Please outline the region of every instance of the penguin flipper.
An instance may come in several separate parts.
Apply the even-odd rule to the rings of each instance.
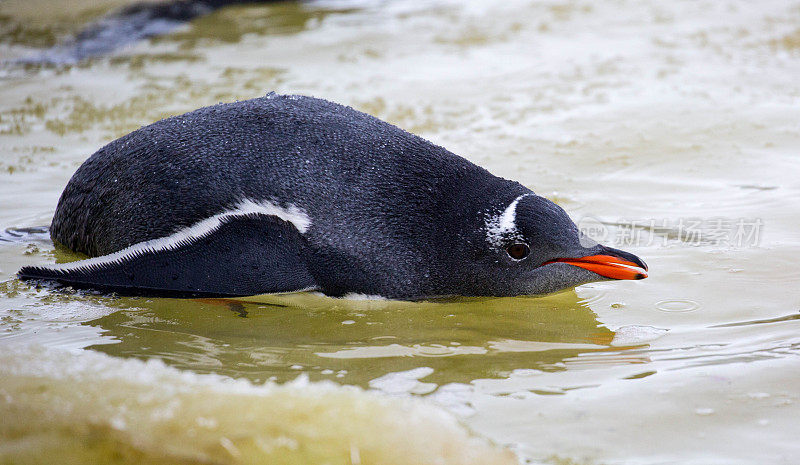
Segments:
[[[293,224],[273,216],[262,214],[249,214],[223,219],[211,231],[203,231],[193,236],[180,233],[164,238],[143,242],[111,254],[69,263],[47,266],[25,266],[17,273],[21,279],[40,279],[53,281],[79,288],[86,288],[127,295],[182,297],[240,296],[308,290],[318,287],[305,264],[304,257],[307,246],[305,240]]]

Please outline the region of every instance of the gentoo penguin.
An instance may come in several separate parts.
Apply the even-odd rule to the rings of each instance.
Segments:
[[[207,296],[236,296],[316,290],[335,297],[353,293],[400,299],[416,299],[443,296],[507,296],[547,294],[584,283],[608,279],[643,279],[647,265],[635,255],[595,243],[582,235],[563,209],[515,181],[503,179],[445,149],[369,115],[326,100],[302,96],[270,94],[261,98],[211,106],[153,123],[116,140],[97,151],[76,171],[60,198],[51,227],[52,240],[92,258],[70,263],[22,268],[18,275],[24,279],[47,279],[82,288],[94,288],[126,295]]]

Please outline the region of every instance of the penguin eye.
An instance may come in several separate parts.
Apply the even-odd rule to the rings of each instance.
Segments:
[[[521,260],[527,257],[530,253],[530,249],[528,245],[524,243],[515,243],[506,248],[508,254],[512,259],[517,260]]]

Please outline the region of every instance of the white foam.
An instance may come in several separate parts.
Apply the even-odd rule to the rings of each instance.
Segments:
[[[384,301],[389,300],[387,297],[379,295],[364,294],[351,292],[352,293],[347,293],[340,298],[348,300],[354,300],[358,301],[365,300]]]
[[[438,384],[421,382],[420,379],[428,376],[434,373],[434,369],[429,367],[420,367],[409,370],[398,372],[391,372],[369,381],[369,387],[389,395],[414,394],[426,394],[435,390]]]
[[[629,325],[618,328],[611,343],[612,346],[630,346],[644,344],[651,342],[665,335],[669,331],[665,329],[648,326]]]
[[[317,463],[322,450],[330,463],[350,463],[354,446],[373,463],[504,464],[519,463],[512,454],[467,431],[452,414],[430,402],[399,393],[393,396],[326,381],[311,383],[306,375],[282,386],[271,382],[258,384],[214,374],[199,374],[170,367],[162,361],[117,358],[91,351],[70,352],[25,345],[0,351],[0,413],[7,430],[25,432],[0,454],[6,461],[45,463],[55,455],[70,463],[89,463],[110,444],[121,450],[136,450],[143,462],[160,463],[184,462],[223,463]],[[81,440],[91,430],[95,442]],[[433,370],[428,369],[415,375],[420,378]]]

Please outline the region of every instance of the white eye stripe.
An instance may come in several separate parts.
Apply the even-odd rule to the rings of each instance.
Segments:
[[[486,221],[486,241],[497,247],[501,247],[504,239],[514,235],[518,232],[516,224],[516,209],[518,204],[521,199],[532,194],[528,193],[519,196],[507,206],[503,212],[498,215],[488,217]]]

